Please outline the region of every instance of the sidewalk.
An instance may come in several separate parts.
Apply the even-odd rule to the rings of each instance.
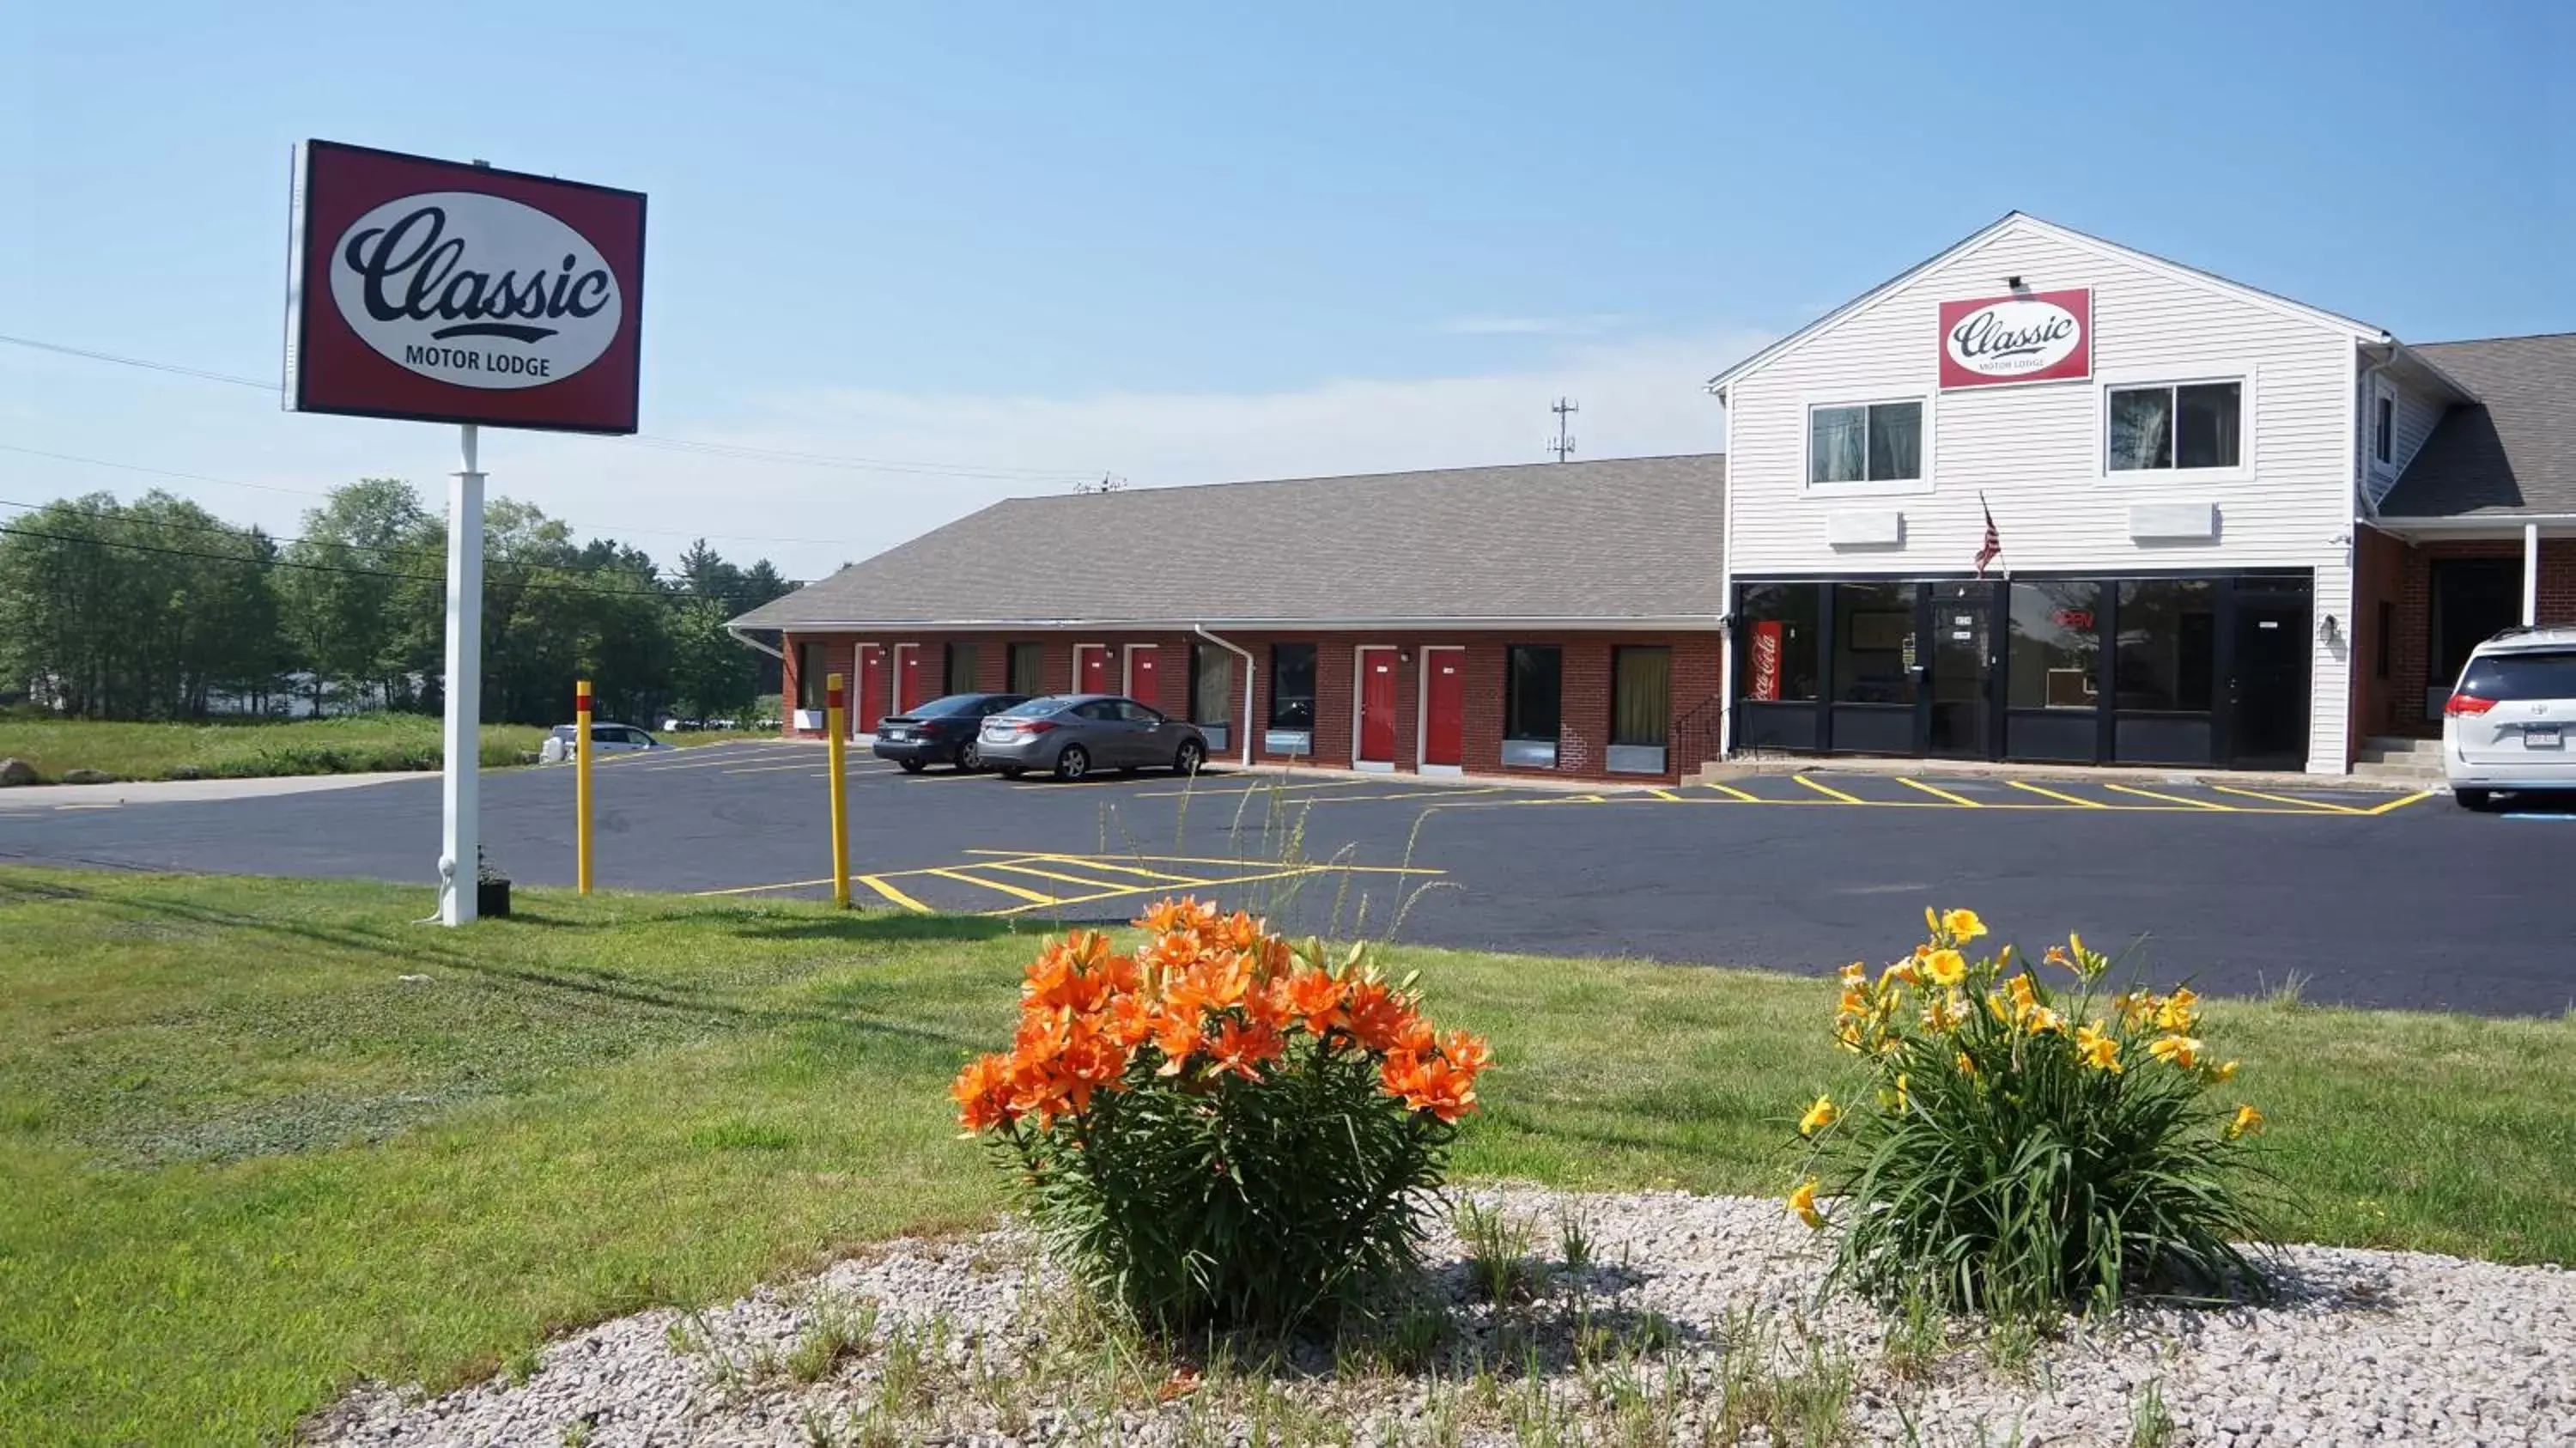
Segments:
[[[1750,777],[1840,773],[2038,780],[2210,782],[2248,787],[2412,794],[2447,789],[2440,781],[2418,781],[2287,771],[2251,771],[2183,766],[2011,763],[1903,757],[1837,756],[1744,758],[1705,765],[1685,778],[1690,784]]]
[[[389,772],[177,781],[117,782],[97,785],[43,784],[0,789],[0,810],[114,806],[251,798],[360,787],[402,780],[437,780],[438,771]]]

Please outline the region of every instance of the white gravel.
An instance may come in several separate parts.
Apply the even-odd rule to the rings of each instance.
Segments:
[[[2576,1445],[2576,1273],[2424,1255],[2315,1247],[2281,1249],[2283,1296],[2265,1307],[2133,1310],[2106,1324],[2071,1323],[2017,1362],[1962,1325],[1927,1363],[1892,1351],[1882,1316],[1853,1301],[1816,1302],[1817,1243],[1773,1201],[1674,1194],[1584,1196],[1495,1188],[1466,1194],[1534,1224],[1536,1257],[1555,1259],[1566,1214],[1585,1222],[1597,1264],[1582,1275],[1557,1271],[1539,1299],[1501,1308],[1473,1299],[1461,1246],[1445,1225],[1429,1247],[1433,1281],[1450,1301],[1450,1335],[1429,1368],[1337,1367],[1320,1348],[1263,1371],[1209,1363],[1197,1383],[1089,1321],[1013,1228],[959,1241],[897,1241],[800,1284],[687,1316],[664,1309],[610,1322],[547,1346],[523,1383],[503,1377],[436,1398],[367,1387],[307,1427],[318,1443],[359,1445],[1363,1442],[1796,1442],[1838,1420],[1844,1443],[2130,1445],[2151,1393],[2170,1417],[2172,1444]],[[806,1383],[787,1366],[818,1321],[872,1317],[870,1340]]]

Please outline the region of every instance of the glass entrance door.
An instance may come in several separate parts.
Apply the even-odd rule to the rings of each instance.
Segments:
[[[1995,585],[1984,581],[1932,583],[1929,587],[1929,695],[1924,752],[1929,755],[1980,759],[1992,756],[1993,676],[1992,617]]]

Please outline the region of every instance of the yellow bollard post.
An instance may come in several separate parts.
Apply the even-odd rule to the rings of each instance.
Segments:
[[[829,786],[829,806],[832,847],[833,898],[836,904],[847,909],[851,900],[845,788],[846,707],[844,675],[837,673],[827,675],[826,716]]]
[[[577,680],[575,704],[576,726],[576,789],[577,889],[581,895],[591,894],[593,881],[592,780],[593,747],[592,732],[593,703],[590,681]]]

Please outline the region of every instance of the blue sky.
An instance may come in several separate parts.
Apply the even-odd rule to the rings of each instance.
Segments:
[[[2576,328],[2576,23],[2561,4],[2041,6],[712,6],[15,5],[0,30],[0,332],[253,377],[277,372],[289,146],[310,135],[579,177],[651,193],[644,428],[649,434],[954,467],[909,474],[719,460],[621,442],[516,434],[486,443],[495,488],[661,552],[696,531],[809,576],[999,497],[1106,470],[1143,484],[1537,459],[1556,392],[1576,394],[1585,457],[1721,447],[1722,419],[1695,384],[1725,363],[2015,207],[2381,324],[2414,340]],[[453,438],[428,425],[281,415],[259,391],[0,347],[0,444],[305,490],[373,472],[439,485]],[[150,485],[148,475],[0,451],[0,499]],[[309,496],[172,480],[225,514],[290,531]]]

